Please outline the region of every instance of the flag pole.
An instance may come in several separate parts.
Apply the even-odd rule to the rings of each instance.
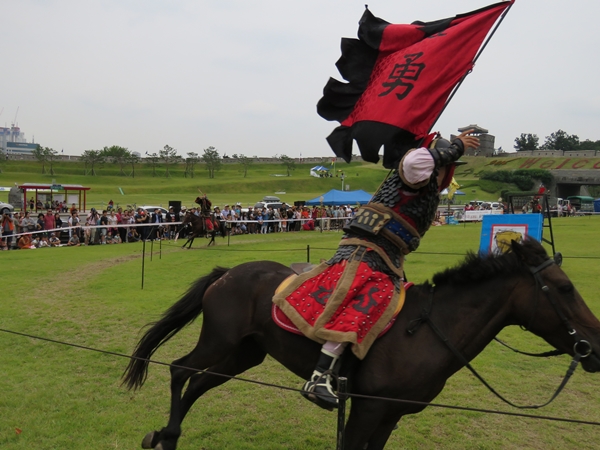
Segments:
[[[474,58],[473,61],[473,67],[480,56],[506,16],[507,14],[514,4],[513,1],[506,9],[502,14],[500,18]],[[443,107],[433,122],[427,134],[429,134],[437,122],[460,87],[468,75],[473,71],[471,67],[463,76],[458,83],[454,88],[451,93]],[[420,141],[422,142],[425,137]]]

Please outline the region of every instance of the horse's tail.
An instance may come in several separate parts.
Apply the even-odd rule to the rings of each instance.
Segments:
[[[212,272],[196,281],[182,298],[168,309],[159,320],[148,324],[149,328],[137,344],[131,359],[123,375],[123,383],[129,389],[140,389],[147,377],[149,360],[156,350],[186,326],[194,321],[201,314],[203,307],[202,299],[209,286],[223,276],[229,269],[220,267],[216,267]]]

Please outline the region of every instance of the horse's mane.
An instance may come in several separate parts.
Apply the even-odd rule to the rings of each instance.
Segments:
[[[527,265],[536,266],[540,264],[548,258],[546,251],[539,242],[534,239],[527,238],[519,247],[518,255],[513,251],[504,254],[496,255],[491,254],[483,255],[479,255],[472,252],[467,253],[465,260],[456,266],[435,274],[432,282],[436,285],[450,284],[448,285],[459,285],[470,284],[479,282],[500,276],[506,276],[527,271]]]

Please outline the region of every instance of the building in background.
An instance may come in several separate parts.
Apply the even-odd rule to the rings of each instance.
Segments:
[[[475,135],[479,138],[480,142],[480,146],[474,149],[470,148],[465,151],[465,155],[470,156],[485,156],[487,157],[494,156],[495,152],[494,143],[495,145],[495,136],[489,134],[488,130],[479,126],[476,124],[472,124],[466,127],[458,128],[459,133],[473,129]],[[453,135],[452,134],[451,138],[453,139],[457,136]]]
[[[8,157],[13,157],[26,155],[30,156],[37,147],[37,144],[33,143],[26,143],[25,135],[18,126],[13,124],[11,127],[0,127],[0,147],[3,153]]]

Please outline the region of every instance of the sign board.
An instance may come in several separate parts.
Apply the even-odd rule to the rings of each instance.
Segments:
[[[535,239],[541,242],[543,229],[543,214],[508,214],[499,216],[495,215],[485,215],[483,219],[479,251],[481,254],[494,253],[503,253],[509,249],[512,240],[519,242],[523,241],[527,236]]]
[[[52,184],[51,186],[51,190],[64,190],[63,186],[59,184]]]
[[[483,217],[487,215],[503,215],[503,209],[498,209],[496,210],[473,210],[465,211],[462,215],[459,220],[464,221],[482,221]]]

